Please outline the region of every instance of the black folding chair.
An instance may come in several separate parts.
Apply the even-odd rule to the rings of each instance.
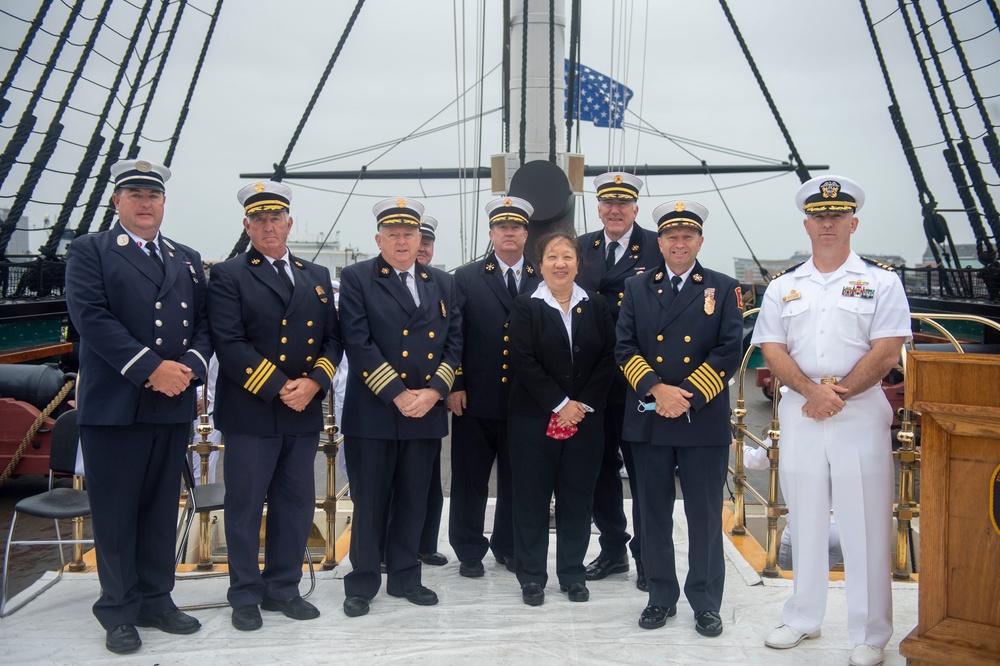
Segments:
[[[78,544],[93,544],[93,539],[65,540],[61,538],[59,521],[90,516],[91,512],[86,491],[70,488],[52,487],[56,474],[74,475],[79,438],[77,425],[76,410],[70,410],[61,415],[56,421],[52,430],[50,458],[49,491],[20,500],[15,506],[5,546],[2,576],[2,597],[0,601],[0,618],[12,614],[44,592],[61,579],[66,564],[63,546]],[[7,608],[8,594],[7,587],[11,546],[58,546],[61,565],[56,577],[26,599],[11,608]],[[57,540],[34,540],[22,541],[13,539],[16,524],[20,514],[53,521]]]

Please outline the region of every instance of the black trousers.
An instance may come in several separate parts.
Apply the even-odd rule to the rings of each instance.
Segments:
[[[584,560],[590,540],[590,524],[593,494],[602,452],[603,413],[591,413],[584,418],[574,436],[565,440],[554,440],[545,435],[549,417],[541,418],[511,415],[508,422],[508,438],[511,460],[514,519],[514,550],[517,578],[522,585],[533,582],[545,585],[547,581],[547,557],[549,537],[549,503],[554,491],[556,504],[557,579],[563,585],[586,580]]]
[[[507,420],[452,415],[451,461],[452,479],[449,524],[449,541],[459,560],[464,562],[481,561],[489,548],[497,558],[513,556],[513,520],[510,459],[507,438]],[[489,481],[495,459],[497,467],[497,499],[495,508],[493,532],[488,540],[484,534],[485,514],[488,501]]]
[[[428,491],[434,462],[440,447],[440,439],[388,440],[347,437],[345,441],[345,455],[351,486],[351,497],[354,504],[350,550],[351,571],[344,578],[345,596],[361,596],[367,599],[374,598],[381,586],[380,555],[379,543],[383,532],[385,516],[388,510],[388,527],[385,531],[385,561],[388,573],[386,591],[393,596],[402,596],[410,589],[421,584],[421,564],[417,558],[417,551],[426,513]]]
[[[170,595],[174,586],[175,537],[180,483],[184,461],[189,423],[176,424],[136,424],[125,426],[79,426],[92,518],[101,595],[93,607],[94,614],[106,631],[124,624],[134,624],[140,615],[149,616],[175,607]]]
[[[240,434],[225,434],[226,452],[224,465],[226,533],[230,576],[228,599],[232,607],[259,603],[265,597],[282,601],[298,596],[306,545],[313,521],[316,499],[314,465],[318,447],[319,433],[262,437]],[[265,499],[267,506],[264,570],[259,569],[259,531]]]
[[[593,520],[600,533],[601,558],[616,561],[625,556],[627,544],[635,561],[641,561],[641,511],[639,503],[636,472],[631,443],[621,439],[624,416],[625,404],[610,404],[606,406],[603,439],[604,449],[594,494],[593,507]],[[629,537],[627,520],[624,511],[624,497],[620,472],[623,461],[628,474],[628,480],[632,497],[632,527],[634,536]]]
[[[722,491],[728,471],[729,446],[674,446],[634,443],[633,449],[639,475],[639,490],[643,521],[643,560],[649,584],[649,605],[676,606],[680,592],[675,566],[675,552],[673,540],[673,512],[676,495],[675,468],[680,467],[680,482],[688,528],[688,558],[689,568],[684,588],[685,596],[694,611],[718,611],[721,606],[725,576],[722,525]]]
[[[441,518],[443,510],[443,494],[441,478],[441,445],[439,440],[435,460],[432,466],[430,484],[426,501],[426,513],[419,541],[418,553],[429,554],[437,552],[438,547]],[[387,503],[384,521],[384,527],[379,546],[381,561],[385,562],[385,543],[389,517]]]

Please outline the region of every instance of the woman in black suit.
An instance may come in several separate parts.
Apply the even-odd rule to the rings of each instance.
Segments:
[[[613,354],[615,336],[610,312],[603,297],[580,287],[574,283],[579,264],[574,234],[558,230],[540,238],[537,247],[543,281],[534,293],[517,297],[510,318],[510,345],[513,376],[509,406],[508,434],[512,473],[516,572],[526,605],[543,604],[549,533],[549,502],[554,490],[556,506],[557,575],[561,590],[567,591],[570,601],[588,601],[584,561],[589,544],[593,494],[603,451],[603,410],[615,368]]]

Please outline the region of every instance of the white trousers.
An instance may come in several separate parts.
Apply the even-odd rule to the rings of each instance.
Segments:
[[[794,555],[794,593],[784,606],[782,622],[803,634],[819,630],[825,613],[828,584],[828,555],[831,501],[839,528],[844,560],[850,638],[855,645],[866,644],[884,648],[893,632],[890,578],[890,548],[894,478],[890,434],[892,410],[879,385],[850,399],[842,413],[820,422],[806,417],[800,411],[806,399],[789,389],[778,406],[781,428],[779,474],[782,492],[788,506]]]

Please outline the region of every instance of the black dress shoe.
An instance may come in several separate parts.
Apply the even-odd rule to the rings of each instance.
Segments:
[[[514,573],[516,570],[515,559],[513,555],[508,555],[504,556],[496,556],[496,561],[507,569],[507,571]]]
[[[231,622],[236,629],[242,631],[253,631],[261,628],[262,624],[262,618],[257,604],[249,604],[234,608],[232,613]]]
[[[119,654],[131,653],[139,649],[142,643],[138,633],[134,625],[130,624],[122,624],[106,632],[106,647],[109,651]]]
[[[567,585],[560,584],[560,590],[568,593],[569,600],[575,602],[585,602],[589,600],[589,591],[584,582],[574,582]]]
[[[676,615],[676,606],[667,607],[663,606],[649,605],[642,612],[638,623],[641,628],[648,629],[656,629],[664,626],[668,617],[672,617]]]
[[[695,614],[697,632],[708,637],[715,637],[720,635],[723,630],[723,624],[719,612],[715,611],[696,611]]]
[[[484,576],[484,566],[482,561],[477,560],[473,561],[460,562],[459,574],[464,577],[472,578],[476,578]]]
[[[135,625],[142,627],[154,627],[169,634],[190,634],[199,630],[202,626],[197,619],[175,608],[172,608],[150,616],[140,616]]]
[[[268,611],[281,611],[285,616],[295,620],[310,620],[320,617],[320,611],[313,605],[305,600],[300,596],[296,596],[286,600],[278,600],[265,597],[262,601],[261,605],[261,609]]]
[[[403,596],[409,601],[414,604],[424,606],[436,605],[438,602],[438,597],[435,592],[421,585],[418,585],[406,591]]]
[[[345,614],[349,617],[356,617],[364,615],[369,612],[369,602],[367,598],[356,595],[354,596],[348,596],[345,600],[343,606]]]
[[[649,590],[648,582],[644,566],[640,560],[636,560],[636,569],[637,573],[636,588],[647,593]]]
[[[437,551],[433,553],[418,553],[417,558],[424,564],[431,566],[442,566],[448,563],[447,557]]]
[[[608,575],[619,573],[627,573],[630,567],[627,555],[617,560],[610,560],[599,557],[590,563],[586,568],[585,578],[589,581],[605,579]]]
[[[522,600],[526,605],[537,606],[544,604],[544,589],[539,583],[528,583],[522,586]]]

